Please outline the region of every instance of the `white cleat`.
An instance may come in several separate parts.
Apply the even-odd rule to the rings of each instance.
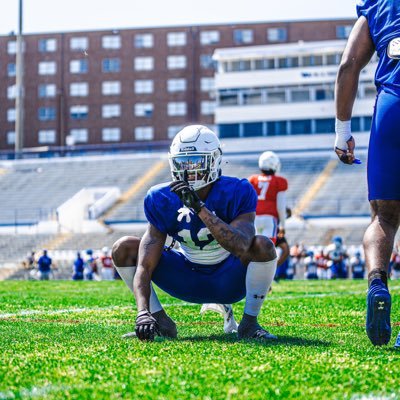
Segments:
[[[199,313],[203,314],[208,311],[213,311],[223,315],[224,319],[224,332],[228,334],[232,333],[236,333],[238,330],[238,325],[234,317],[232,305],[228,304],[221,304],[209,303],[207,304],[203,304]]]

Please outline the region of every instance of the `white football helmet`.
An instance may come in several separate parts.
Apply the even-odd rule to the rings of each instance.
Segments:
[[[276,153],[275,153],[271,151],[267,151],[263,153],[262,154],[259,159],[259,166],[260,170],[265,171],[271,170],[276,173],[280,172],[281,165],[280,160]]]
[[[187,180],[190,186],[197,190],[217,180],[221,174],[221,167],[222,155],[221,146],[218,138],[215,133],[205,126],[199,125],[189,125],[177,133],[171,145],[168,156],[173,180]]]

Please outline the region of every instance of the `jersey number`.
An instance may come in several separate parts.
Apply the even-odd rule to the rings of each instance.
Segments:
[[[207,228],[201,228],[197,234],[196,233],[192,234],[191,230],[184,229],[178,232],[178,241],[185,243],[189,247],[193,248],[198,247],[201,251],[208,245],[212,243],[215,239]]]
[[[260,189],[260,193],[258,196],[258,200],[265,200],[266,198],[266,194],[269,186],[269,182],[267,181],[259,181],[258,184],[258,188]]]

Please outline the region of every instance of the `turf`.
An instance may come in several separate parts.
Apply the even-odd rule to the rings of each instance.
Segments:
[[[392,283],[394,333],[389,346],[375,348],[369,343],[364,330],[365,306],[365,282],[337,281],[311,282],[298,281],[276,283],[265,305],[260,320],[272,332],[279,336],[278,340],[266,344],[255,341],[238,341],[235,336],[223,334],[221,316],[212,312],[199,316],[199,305],[187,305],[160,292],[160,297],[170,315],[177,321],[179,332],[178,340],[157,339],[154,343],[144,343],[134,339],[122,340],[121,335],[132,330],[135,312],[131,295],[122,282],[75,282],[61,281],[39,282],[0,282],[0,399],[26,398],[65,399],[252,399],[357,399],[383,398],[400,399],[400,353],[392,348],[399,329],[400,313],[399,301],[400,285]],[[234,306],[235,315],[239,316],[243,310],[243,302]]]

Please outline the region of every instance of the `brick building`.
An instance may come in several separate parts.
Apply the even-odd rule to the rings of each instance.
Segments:
[[[24,147],[51,146],[63,146],[72,138],[75,144],[117,144],[148,141],[160,141],[170,139],[184,125],[195,122],[213,125],[215,104],[214,81],[215,68],[212,56],[215,49],[239,46],[250,46],[307,41],[345,39],[349,33],[354,20],[322,20],[318,21],[305,21],[186,26],[38,34],[32,34],[24,36],[25,54],[25,96]],[[0,150],[13,150],[15,141],[15,80],[16,36],[0,36],[0,79],[2,83],[0,93]]]

